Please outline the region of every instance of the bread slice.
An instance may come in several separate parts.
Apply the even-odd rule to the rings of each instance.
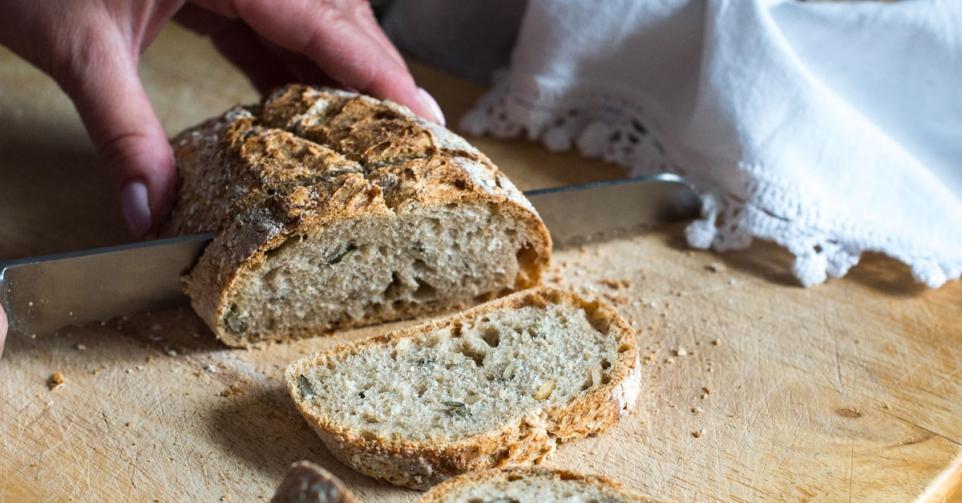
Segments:
[[[165,234],[172,235],[216,231],[216,236],[188,276],[186,289],[194,308],[220,339],[232,347],[318,334],[326,331],[443,311],[537,284],[550,256],[550,235],[533,207],[489,159],[452,132],[416,117],[404,107],[348,92],[294,85],[279,90],[259,105],[231,109],[222,116],[185,131],[173,141],[179,177],[178,193]]]
[[[300,412],[338,459],[360,472],[402,486],[423,489],[459,473],[493,467],[539,462],[554,451],[556,444],[605,431],[634,406],[640,387],[640,367],[635,339],[627,322],[609,305],[584,300],[569,292],[545,288],[525,291],[473,308],[456,316],[336,348],[290,364],[285,375],[289,391]]]
[[[655,503],[653,499],[626,488],[621,484],[605,477],[536,467],[515,467],[469,473],[447,481],[433,488],[419,499],[419,503],[487,503],[491,502],[510,503],[580,502],[609,503]]]
[[[272,503],[357,503],[356,499],[337,477],[315,464],[307,461],[300,461],[293,464],[288,471],[271,500]]]

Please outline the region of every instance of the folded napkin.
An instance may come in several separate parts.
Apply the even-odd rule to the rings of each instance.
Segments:
[[[694,185],[705,201],[702,217],[686,229],[690,245],[722,251],[747,247],[754,236],[775,241],[795,254],[794,273],[806,287],[846,273],[865,251],[880,251],[909,265],[916,279],[934,288],[962,274],[962,0],[912,0],[896,2],[801,2],[786,0],[530,0],[512,54],[510,68],[460,124],[468,133],[537,139],[553,150],[576,148],[583,154],[623,165],[634,174],[668,171],[680,174]]]

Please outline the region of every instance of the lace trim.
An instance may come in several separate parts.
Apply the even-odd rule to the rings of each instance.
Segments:
[[[709,169],[697,169],[697,163],[680,163],[675,160],[686,154],[684,148],[672,144],[659,125],[657,107],[636,95],[631,101],[607,92],[554,92],[543,83],[512,83],[504,72],[495,77],[495,85],[459,123],[467,133],[508,139],[525,135],[530,141],[540,140],[550,151],[566,151],[574,147],[585,157],[598,158],[628,168],[631,175],[671,172],[686,178],[702,197],[702,216],[686,227],[686,237],[691,247],[723,251],[747,248],[755,237],[771,240],[788,249],[795,257],[792,273],[806,287],[824,282],[828,276],[841,277],[858,262],[862,251],[882,252],[910,266],[914,279],[934,288],[962,275],[962,257],[938,256],[911,240],[884,235],[865,222],[845,220],[829,215],[822,201],[802,200],[783,180],[773,180],[770,173],[757,166],[744,163],[722,163]]]

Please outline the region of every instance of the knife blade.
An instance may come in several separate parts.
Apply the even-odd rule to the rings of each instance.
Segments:
[[[10,328],[24,334],[50,333],[68,325],[80,325],[93,320],[107,320],[121,315],[162,309],[183,303],[184,297],[180,279],[194,264],[214,234],[199,234],[54,255],[0,262],[0,302],[6,310]],[[578,240],[590,240],[594,236],[697,216],[700,201],[690,187],[676,175],[662,174],[528,191],[524,194],[536,208],[550,231],[557,247]]]

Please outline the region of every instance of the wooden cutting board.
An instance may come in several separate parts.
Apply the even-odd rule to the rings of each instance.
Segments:
[[[747,251],[720,255],[686,250],[679,225],[651,232],[557,253],[550,281],[615,303],[639,331],[645,374],[639,411],[605,435],[560,447],[550,465],[606,474],[656,497],[686,501],[869,501],[950,500],[962,477],[962,282],[932,292],[914,284],[905,266],[871,255],[846,278],[810,289],[799,288],[789,274],[791,258],[776,246],[758,243]],[[294,410],[279,380],[286,363],[302,355],[390,329],[382,326],[258,350],[228,350],[218,344],[190,310],[138,315],[122,323],[69,330],[35,338],[12,333],[0,364],[0,501],[255,501],[268,499],[290,462],[307,458],[328,467],[368,502],[415,501],[417,493],[388,487],[337,464]],[[0,254],[9,258],[116,243],[125,239],[115,197],[101,176],[99,164],[70,105],[53,83],[6,51],[0,50]],[[201,39],[174,27],[164,32],[143,59],[142,73],[161,118],[171,134],[235,103],[256,100],[252,88]],[[551,155],[534,144],[475,140],[523,189],[619,176],[618,169],[571,155]],[[477,87],[416,65],[418,80],[438,98],[451,120],[459,116],[483,90]],[[46,382],[58,370],[67,383],[51,391]]]

